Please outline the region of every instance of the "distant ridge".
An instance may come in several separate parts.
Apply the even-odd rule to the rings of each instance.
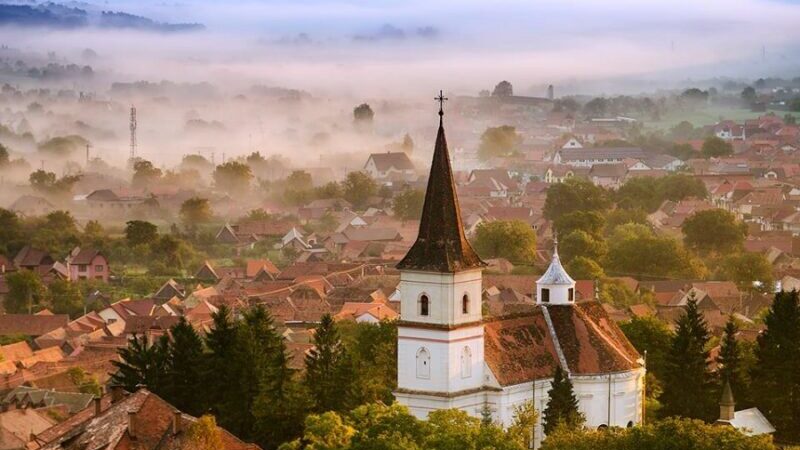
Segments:
[[[92,27],[122,29],[132,29],[163,32],[178,32],[203,30],[206,26],[196,23],[179,23],[175,24],[158,22],[148,18],[122,12],[112,11],[92,12],[79,8],[66,6],[51,2],[37,5],[24,5],[4,3],[0,3],[0,26],[8,25],[32,27],[76,28]]]

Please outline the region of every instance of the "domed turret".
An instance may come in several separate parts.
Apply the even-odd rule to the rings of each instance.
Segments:
[[[537,281],[536,300],[538,304],[570,304],[574,303],[575,297],[575,282],[569,275],[563,267],[559,258],[556,239],[554,242],[554,250],[551,262],[546,272]]]

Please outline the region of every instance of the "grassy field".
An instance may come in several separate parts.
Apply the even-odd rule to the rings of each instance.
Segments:
[[[759,112],[753,112],[748,109],[734,109],[713,107],[703,109],[694,111],[672,111],[666,114],[658,121],[645,121],[645,126],[652,129],[668,130],[682,121],[686,120],[693,124],[695,127],[714,124],[722,120],[733,120],[739,122],[749,119],[756,118],[767,113]],[[767,111],[772,112],[781,117],[788,113],[785,111]],[[791,113],[800,120],[800,113]]]

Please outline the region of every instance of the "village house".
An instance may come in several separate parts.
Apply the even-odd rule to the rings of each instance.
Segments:
[[[562,149],[557,152],[553,159],[553,163],[558,164],[564,164],[581,167],[589,167],[596,164],[604,164],[621,163],[628,159],[642,159],[646,157],[644,151],[640,148],[632,147],[610,148],[596,148],[566,149]]]
[[[94,280],[101,280],[104,282],[108,282],[110,274],[109,264],[107,259],[100,251],[92,249],[82,249],[79,247],[75,247],[67,258],[66,265],[69,270],[69,279],[72,281],[85,280],[89,279]]]
[[[412,181],[416,176],[416,172],[413,164],[406,153],[402,152],[388,152],[384,153],[374,153],[369,156],[364,166],[364,171],[374,179],[391,185],[392,181]]]

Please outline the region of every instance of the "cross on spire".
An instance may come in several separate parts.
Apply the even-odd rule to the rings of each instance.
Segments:
[[[439,111],[440,119],[441,122],[441,118],[443,115],[443,105],[445,101],[449,100],[449,99],[443,96],[443,92],[441,89],[440,92],[438,96],[434,98],[435,100],[439,102],[440,107]]]

